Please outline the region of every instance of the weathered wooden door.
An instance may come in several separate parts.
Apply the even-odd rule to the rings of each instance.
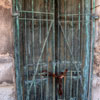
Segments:
[[[90,28],[91,22],[91,5],[91,0],[27,0],[14,0],[13,2],[14,8],[15,14],[14,12],[15,20],[15,49],[16,79],[18,100],[87,100],[88,96],[89,84],[88,76],[89,78],[89,72],[90,64],[89,66],[90,58],[90,46],[91,26]]]

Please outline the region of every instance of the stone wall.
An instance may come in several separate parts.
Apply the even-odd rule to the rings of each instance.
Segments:
[[[12,22],[12,4],[11,0],[0,0],[0,100],[15,100],[15,79],[14,74],[15,76],[14,69],[14,65],[13,50],[14,52],[13,45],[13,34],[12,29],[13,31]]]
[[[99,16],[99,19],[96,20],[96,25],[95,40],[95,45],[94,60],[94,64],[93,77],[93,81],[92,96],[92,100],[100,100],[100,0],[95,0],[96,4],[95,5],[95,14]]]
[[[96,75],[100,76],[99,73],[100,75],[100,18],[98,19],[96,21],[96,26],[95,39],[95,54],[94,58],[95,56],[94,61],[94,74],[98,74]],[[98,15],[100,17],[100,6],[97,5],[100,5],[100,0],[96,0],[96,9],[95,7],[96,11],[96,15]]]
[[[12,40],[12,30],[11,32],[12,28],[12,19],[11,15],[12,9],[11,10],[12,5],[11,4],[11,0],[1,0],[0,3],[0,54],[6,54],[7,53],[12,54],[13,51],[12,46],[13,48],[12,43],[13,43]]]

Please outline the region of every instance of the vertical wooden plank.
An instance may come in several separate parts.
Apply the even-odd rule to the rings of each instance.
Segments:
[[[19,16],[16,16],[15,21],[15,27],[14,38],[15,42],[14,40],[15,48],[15,63],[16,77],[16,81],[17,95],[17,99],[19,100],[23,100],[22,86],[21,82],[22,84],[21,80],[22,82],[21,74],[20,61],[20,40],[19,27]],[[14,11],[15,13],[19,11],[18,6],[18,0],[13,0],[13,4],[15,5],[15,10]]]
[[[83,85],[84,83],[83,89],[82,100],[87,100],[88,99],[87,95],[88,97],[88,88],[89,74],[89,70],[90,56],[90,15],[89,17],[90,13],[90,0],[85,0],[85,26],[86,32],[85,30],[86,40],[85,53],[85,64],[83,70],[83,79],[84,77]]]
[[[48,5],[49,1],[47,0],[46,1],[46,21],[47,19],[46,24],[46,32],[49,32],[48,31]],[[47,79],[47,83],[45,89],[46,87],[46,100],[48,99],[49,95],[49,81]],[[47,40],[46,51],[46,59],[47,65],[49,63],[48,54],[48,49],[49,45],[48,47],[48,42]],[[47,66],[47,73],[48,71],[49,73],[49,68],[48,67],[50,66]],[[48,79],[49,78],[48,73],[47,74]],[[46,33],[46,34],[47,34],[48,33]]]
[[[81,23],[82,25],[80,14],[81,14],[80,3],[77,5],[79,6],[79,10],[78,15],[79,13],[78,18],[78,34],[79,42],[78,47],[79,45],[79,51],[80,51],[78,56],[79,56],[77,60],[77,62],[81,62],[81,56],[80,58],[81,52],[80,47],[81,43],[80,40],[81,42],[80,36],[81,38],[80,33],[81,35]],[[77,83],[76,96],[78,100],[79,94],[79,76],[76,77],[78,77],[77,79]],[[78,66],[79,67],[82,65]]]
[[[91,29],[92,27],[91,36],[91,51],[90,60],[90,64],[89,77],[90,78],[89,81],[89,89],[88,100],[91,100],[92,98],[91,99],[92,95],[90,94],[92,94],[91,90],[92,92],[92,86],[93,74],[93,70],[94,56],[94,50],[95,36],[95,19],[92,19],[92,20],[91,24],[92,22]],[[92,12],[90,13],[95,14],[95,0],[90,1],[93,3],[91,3],[92,7],[90,8],[92,8]]]
[[[28,63],[28,42],[27,39],[28,41],[27,36],[28,38],[27,29],[27,25],[26,16],[26,12],[25,14],[25,22],[24,20],[25,26],[25,65],[29,64]],[[28,81],[28,67],[25,66],[25,71],[24,71],[26,74],[26,79],[28,83]],[[27,85],[26,89],[28,89],[28,84]]]
[[[64,28],[65,37],[66,37],[67,31],[67,14],[66,16],[67,12],[67,0],[64,0],[64,12],[65,16],[64,14],[65,19]],[[67,77],[66,75],[64,78],[64,100],[66,100],[66,87],[65,87],[67,83],[66,81]],[[66,45],[66,41],[64,39],[64,61],[67,61],[66,56],[67,56],[66,53],[67,53],[66,50],[67,50]],[[64,64],[65,67],[68,67],[66,66],[68,65]]]
[[[35,45],[35,34],[34,30],[35,32],[34,22],[35,24],[34,19],[34,9],[35,7],[34,6],[35,0],[32,0],[31,2],[32,4],[31,5],[32,9],[31,7],[32,11],[32,59],[33,61],[32,62],[34,65],[35,61],[35,51],[34,49]],[[34,88],[33,92],[34,90],[35,100],[36,100],[37,94],[37,86],[34,80]],[[36,66],[33,66],[33,70],[34,68]],[[31,37],[30,36],[30,38],[31,38]],[[36,76],[35,75],[35,77],[36,77]]]
[[[72,87],[73,89],[72,85],[73,83],[72,78],[73,76],[72,75],[72,71],[71,69],[70,78],[70,98],[72,98]]]
[[[52,4],[53,2],[53,13],[54,11],[53,18],[53,41],[52,39],[53,45],[52,43],[53,47],[52,49],[53,57],[53,74],[55,74],[55,0],[53,0]],[[56,100],[55,91],[55,84],[56,86],[55,82],[55,78],[53,76],[53,100]]]

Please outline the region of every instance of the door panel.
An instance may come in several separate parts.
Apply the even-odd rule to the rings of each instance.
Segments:
[[[53,67],[55,67],[55,63],[54,65],[55,59],[55,53],[52,51],[55,51],[55,46],[54,48],[55,43],[54,38],[55,40],[54,33],[55,35],[54,28],[54,0],[48,1],[49,2],[42,0],[41,1],[40,3],[39,0],[33,1],[32,0],[27,3],[26,2],[28,1],[22,1],[18,2],[21,4],[20,11],[19,24],[20,30],[19,28],[20,34],[20,41],[22,41],[20,44],[20,52],[22,59],[21,57],[22,80],[23,96],[24,94],[23,99],[32,100],[47,100],[48,98],[51,100],[54,98],[55,98],[55,90],[54,92],[55,85],[52,84],[56,84],[55,83],[52,77],[50,79],[48,76],[44,76],[42,75],[42,71],[46,70],[53,73],[54,72],[55,72]],[[20,3],[22,2],[23,4]],[[48,7],[49,6],[51,7]]]
[[[90,40],[90,5],[90,1],[88,0],[53,0],[15,0],[17,1],[12,3],[17,6],[15,6],[15,11],[20,13],[20,16],[15,17],[15,38],[17,42],[15,42],[16,50],[15,49],[16,57],[16,73],[18,100],[85,100],[87,93],[85,91],[88,86],[88,78],[86,78],[89,73],[88,74],[89,66],[89,54],[90,46],[89,48]]]

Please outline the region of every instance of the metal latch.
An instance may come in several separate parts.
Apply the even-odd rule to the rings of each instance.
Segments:
[[[13,17],[17,17],[21,15],[20,14],[19,12],[16,12],[12,14]]]
[[[46,70],[44,70],[41,72],[45,74],[41,76],[49,76],[55,78],[57,82],[57,85],[59,85],[58,92],[58,93],[61,97],[63,95],[62,84],[63,83],[62,80],[66,75],[66,74],[68,71],[68,69],[65,69],[64,72],[60,72],[59,74],[57,73],[53,74],[55,73],[49,72]]]

